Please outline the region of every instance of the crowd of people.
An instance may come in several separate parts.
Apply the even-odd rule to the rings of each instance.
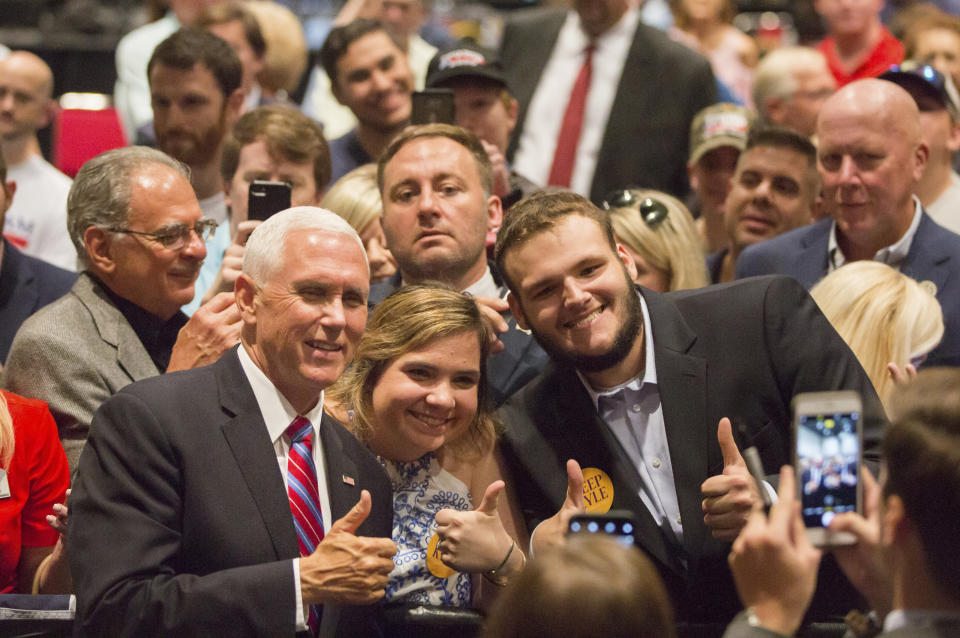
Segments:
[[[37,133],[57,119],[53,72],[27,50],[0,56],[0,607],[9,593],[74,594],[77,636],[435,636],[787,636],[857,625],[858,635],[949,636],[960,633],[960,371],[960,72],[960,21],[951,2],[911,6],[885,27],[883,1],[816,0],[828,35],[820,42],[774,48],[738,28],[730,0],[587,0],[504,13],[498,47],[423,31],[431,7],[422,0],[348,0],[310,65],[296,14],[266,0],[169,0],[166,14],[126,35],[118,47],[115,105],[130,144],[92,156],[71,179],[45,160]],[[863,407],[845,426],[842,450],[801,440],[791,409],[798,394],[854,390]],[[586,514],[628,520],[630,543],[569,532]],[[801,499],[834,531],[852,535],[853,545],[821,549],[807,539]],[[420,122],[413,94],[423,88],[453,107],[448,115]],[[251,199],[264,181],[289,194],[289,202],[263,216]]]

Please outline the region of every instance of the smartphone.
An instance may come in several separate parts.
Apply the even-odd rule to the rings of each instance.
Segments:
[[[576,514],[570,520],[568,526],[568,534],[603,534],[608,535],[619,542],[627,546],[636,545],[636,535],[637,525],[631,512],[623,510],[613,510],[602,514]]]
[[[291,208],[291,187],[289,183],[260,180],[256,180],[251,183],[248,193],[248,219],[264,221],[277,212]]]
[[[454,93],[452,89],[426,89],[422,91],[417,91],[412,93],[412,105],[411,124],[417,125],[422,124],[436,123],[455,124],[455,110]]]
[[[862,459],[862,406],[859,394],[851,391],[800,393],[793,399],[794,427],[794,464],[803,520],[811,543],[819,547],[826,547],[853,544],[856,540],[851,534],[832,532],[827,528],[836,514],[847,512],[862,512],[862,493],[860,470]]]

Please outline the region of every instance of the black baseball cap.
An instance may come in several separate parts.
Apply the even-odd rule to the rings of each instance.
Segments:
[[[499,58],[495,52],[480,46],[472,38],[465,38],[450,46],[440,50],[431,60],[428,66],[427,75],[425,84],[427,88],[438,88],[450,80],[462,78],[471,78],[480,79],[495,83],[507,88],[507,81]]]

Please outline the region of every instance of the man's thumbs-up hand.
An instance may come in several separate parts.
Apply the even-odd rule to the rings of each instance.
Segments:
[[[567,488],[565,500],[556,514],[540,523],[531,538],[531,544],[534,553],[564,542],[570,519],[576,514],[585,512],[585,506],[583,490],[584,482],[581,468],[577,460],[569,459],[566,464],[567,478]]]
[[[724,466],[722,473],[707,479],[701,486],[703,498],[704,523],[711,528],[713,537],[723,540],[733,541],[746,523],[752,508],[762,502],[759,491],[764,486],[757,486],[750,473],[733,437],[730,420],[725,417],[720,420],[717,435],[723,458]]]
[[[373,603],[384,596],[389,573],[394,569],[393,557],[398,550],[390,538],[356,536],[355,532],[368,516],[372,506],[371,496],[367,490],[363,490],[359,501],[348,513],[333,523],[311,555],[300,558],[300,574],[302,598],[305,604],[324,604],[329,602],[341,604],[358,605]]]

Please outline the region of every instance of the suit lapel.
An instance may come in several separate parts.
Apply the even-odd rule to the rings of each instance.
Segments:
[[[291,513],[282,477],[279,471],[275,452],[254,394],[242,370],[235,349],[217,362],[216,367],[216,377],[222,409],[230,418],[221,429],[246,484],[261,515],[262,521],[270,536],[277,559],[282,559],[300,556]]]
[[[796,267],[797,279],[803,286],[809,290],[827,273],[829,236],[833,221],[827,219],[812,225],[802,239],[802,249],[796,257]]]
[[[330,499],[331,520],[335,521],[345,515],[359,500],[362,486],[356,464],[343,447],[342,436],[351,436],[343,426],[324,412],[320,429],[320,435],[322,440],[327,487]]]
[[[4,248],[0,275],[0,304],[4,317],[3,325],[0,329],[4,334],[4,338],[8,346],[12,341],[16,330],[33,312],[36,308],[39,298],[35,273],[32,267],[8,241],[3,240]]]
[[[945,231],[934,222],[924,211],[906,258],[902,264],[901,271],[917,281],[930,281],[936,286],[937,294],[944,289],[950,271],[948,265],[951,255],[949,250],[943,250],[942,245],[939,240]]]
[[[689,354],[697,336],[687,325],[676,306],[667,297],[643,290],[653,328],[653,340],[659,392],[682,524],[684,544],[689,561],[688,569],[691,574],[696,572],[696,557],[700,556],[706,530],[702,517],[700,485],[709,475],[708,449],[715,438],[715,429],[707,421],[706,360]]]

